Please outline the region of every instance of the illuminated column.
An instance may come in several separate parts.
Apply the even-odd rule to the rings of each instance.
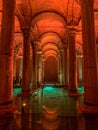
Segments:
[[[82,55],[78,55],[77,57],[77,61],[78,73],[78,85],[83,85],[83,56]]]
[[[17,56],[16,59],[16,82],[19,82],[20,74],[20,67],[21,63],[20,65],[21,61],[21,60],[19,56]]]
[[[15,14],[15,0],[1,0],[3,1],[2,16],[2,26],[1,31],[0,48],[0,112],[3,111],[11,111],[8,109],[12,107],[12,98],[13,94],[12,96],[13,86],[13,66],[14,62],[13,64],[14,58],[13,59],[14,55],[14,44],[13,40],[14,36],[14,22],[15,16],[14,18]]]
[[[14,68],[13,73],[13,77],[16,77],[16,60],[17,50],[14,50],[14,61],[13,70]]]
[[[69,32],[68,36],[68,40],[69,52],[69,85],[68,90],[69,90],[68,94],[71,96],[74,96],[79,94],[77,91],[77,66],[76,57],[76,53],[75,48],[76,50],[75,45],[75,33],[74,29],[71,29]]]
[[[97,70],[96,53],[95,35],[94,22],[94,15],[93,0],[81,0],[82,22],[82,29],[83,43],[83,47],[84,63],[84,88],[85,86],[84,95],[84,103],[85,105],[84,104],[85,111],[94,112],[98,112],[98,87]]]
[[[23,66],[23,56],[20,56],[20,68],[19,75],[22,79]]]
[[[97,46],[97,77],[98,75],[98,44]]]
[[[44,83],[45,79],[44,80],[45,73],[44,75],[45,71],[44,73],[45,68],[44,70],[45,62],[45,60],[43,54],[42,56],[42,85]]]
[[[65,46],[63,47],[64,51],[64,87],[68,87],[68,74],[69,76],[68,71],[68,50],[67,46]]]
[[[37,51],[36,56],[36,78],[37,88],[39,88],[39,55]]]
[[[30,91],[30,84],[31,78],[31,74],[30,70],[31,72],[30,67],[30,41],[31,43],[30,38],[30,28],[29,27],[27,28],[22,28],[23,36],[24,41],[23,42],[23,66],[22,81],[22,90],[23,94],[27,94],[25,93]]]
[[[64,83],[64,50],[60,50],[60,85],[63,85]]]
[[[59,80],[59,84],[62,85],[62,74],[61,76],[62,72],[62,71],[61,67],[62,69],[61,65],[61,52],[59,52],[60,54],[58,55],[59,59],[58,57],[59,61],[58,70]]]
[[[37,79],[38,85],[42,85],[41,84],[42,80],[42,71],[41,73],[42,68],[41,55],[41,51],[38,51],[37,54],[38,55],[37,62]],[[40,86],[38,86],[38,87],[39,87]]]
[[[41,53],[39,61],[39,78],[40,84],[43,84],[43,59],[42,61],[43,57]]]
[[[37,87],[37,81],[36,68],[36,47],[34,43],[32,44],[33,54],[33,78],[32,76],[33,80],[33,84],[32,82],[33,85],[33,89],[36,89]]]
[[[30,89],[32,89],[32,79],[33,79],[33,58],[32,58],[32,54],[30,54],[30,74],[31,74],[31,80],[30,80]],[[32,50],[31,50],[32,51]],[[32,53],[32,52],[31,53]]]

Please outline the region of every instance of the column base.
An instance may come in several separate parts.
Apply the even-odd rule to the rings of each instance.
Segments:
[[[39,84],[39,88],[43,88],[44,86],[44,84]]]
[[[68,96],[81,96],[81,92],[80,94],[77,90],[75,91],[68,91]]]
[[[62,88],[67,90],[68,89],[68,85],[63,85]]]
[[[32,90],[37,90],[39,86],[35,85],[33,85],[32,88]]]
[[[12,104],[4,105],[0,105],[0,115],[2,115],[6,113],[12,114],[17,110],[17,106],[16,105],[11,103]]]
[[[39,88],[33,87],[32,90],[33,91],[38,89]]]
[[[78,105],[78,110],[83,113],[88,114],[98,114],[98,106],[96,105],[97,106],[93,105],[95,106],[87,105]]]
[[[30,90],[23,90],[21,94],[19,94],[19,96],[28,97],[26,96],[31,96],[32,95],[32,91]]]

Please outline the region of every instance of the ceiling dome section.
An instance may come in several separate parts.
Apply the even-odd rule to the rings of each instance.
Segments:
[[[37,16],[32,19],[32,34],[34,37],[34,39],[37,39],[38,38],[45,33],[52,32],[56,33],[62,37],[63,40],[63,38],[65,33],[66,23],[63,17],[60,15],[56,13],[52,12],[43,12],[45,13],[41,13],[37,15]]]
[[[49,54],[53,54],[58,55],[59,53],[59,51],[57,47],[54,43],[47,43],[49,44],[45,44],[42,49],[42,53],[45,54],[48,52]]]
[[[62,38],[58,37],[60,36],[55,33],[47,33],[41,36],[43,37],[40,37],[40,41],[39,48],[42,48],[45,44],[49,43],[53,43],[56,44],[57,47],[60,48],[62,44],[61,39]]]
[[[55,50],[56,52],[58,50],[57,45],[56,47],[55,43],[48,43],[43,46],[43,51],[45,51],[51,49]]]
[[[57,60],[58,60],[58,56],[57,52],[51,49],[49,50],[48,50],[44,53],[43,58],[44,60],[48,60],[46,59],[50,57],[52,58],[52,57],[56,59]],[[51,62],[51,64],[52,64],[52,63]]]
[[[38,13],[40,12],[49,11],[49,10],[52,11],[60,12],[63,16],[66,12],[67,4],[65,3],[69,0],[30,0],[30,3],[32,11],[33,16]]]
[[[41,50],[43,55],[43,59],[45,60],[49,57],[53,57],[57,59],[58,59],[59,51],[61,47],[62,44],[61,41],[60,37],[56,34],[54,33],[47,33],[43,35],[40,39],[39,46],[38,46],[40,50]]]

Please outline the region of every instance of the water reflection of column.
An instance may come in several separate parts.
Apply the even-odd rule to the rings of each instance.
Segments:
[[[62,129],[67,130],[78,130],[79,129],[79,125],[78,122],[79,124],[78,120],[77,105],[78,101],[77,103],[78,99],[78,97],[76,98],[71,97],[67,96],[66,97],[64,100],[62,99],[64,101],[63,104],[63,111],[62,109],[63,113],[62,113],[64,116],[64,118],[61,118],[61,122],[62,122],[60,126],[61,129],[64,130]],[[65,104],[67,105],[64,105]]]
[[[78,117],[76,116],[72,117],[68,117],[68,120],[69,130],[79,130]],[[67,129],[68,129],[68,128],[67,127]]]
[[[41,121],[42,119],[42,128],[46,130],[51,130],[49,129],[53,130],[57,130],[58,129],[60,124],[59,121],[60,121],[58,117],[58,109],[56,108],[52,108],[44,107],[44,111],[42,117]]]
[[[21,130],[28,130],[29,126],[29,111],[28,114],[25,110],[27,106],[27,101],[25,97],[22,97],[22,110],[21,123]]]
[[[86,113],[84,118],[85,122],[85,126],[84,129],[87,130],[97,130],[98,128],[98,118],[96,114],[92,115],[94,114],[91,115],[87,114],[86,116]]]

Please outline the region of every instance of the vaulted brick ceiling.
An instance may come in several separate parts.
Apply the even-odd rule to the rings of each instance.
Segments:
[[[66,39],[66,35],[69,27],[72,26],[74,26],[77,30],[77,37],[76,35],[77,46],[80,47],[82,42],[82,39],[81,34],[82,36],[81,30],[82,32],[81,25],[81,11],[80,7],[79,0],[16,0],[16,8],[15,27],[15,46],[18,46],[18,44],[22,44],[23,43],[23,39],[20,26],[21,27],[29,27],[31,24],[31,33],[33,40],[37,40],[47,33],[53,33],[57,35],[64,41]],[[98,0],[94,0],[94,7],[95,21],[95,25],[96,37],[98,37]],[[2,0],[0,2],[0,30],[1,28],[2,8]]]

